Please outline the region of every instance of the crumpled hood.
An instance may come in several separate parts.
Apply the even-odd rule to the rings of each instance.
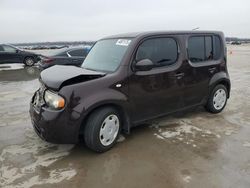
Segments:
[[[56,65],[41,72],[40,78],[43,83],[48,87],[55,90],[59,90],[62,86],[69,85],[87,81],[91,80],[105,76],[105,73],[89,70],[74,66],[68,66]]]

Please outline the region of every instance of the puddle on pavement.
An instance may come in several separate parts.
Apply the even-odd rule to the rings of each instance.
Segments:
[[[0,83],[3,82],[13,82],[28,81],[33,80],[38,78],[40,74],[40,70],[36,66],[30,67],[26,67],[22,65],[18,65],[13,67],[11,66],[8,68],[2,68],[0,65]]]
[[[49,183],[56,183],[60,182],[64,180],[68,180],[76,175],[76,170],[72,168],[68,163],[56,169],[50,170],[48,168],[58,161],[70,154],[70,152],[74,146],[72,145],[58,145],[47,143],[41,140],[34,132],[31,128],[28,128],[25,133],[26,135],[26,141],[22,144],[11,145],[4,148],[1,153],[0,158],[1,167],[0,171],[1,176],[0,181],[0,187],[31,187],[34,185],[39,185]],[[45,171],[46,177],[41,176],[41,171],[42,173],[44,168],[48,169]]]

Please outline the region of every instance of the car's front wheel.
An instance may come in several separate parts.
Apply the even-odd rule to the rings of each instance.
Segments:
[[[220,84],[214,88],[210,94],[210,95],[207,102],[206,107],[207,110],[212,113],[218,113],[222,111],[226,105],[228,96],[228,92],[226,87],[224,85]]]
[[[26,57],[24,60],[24,64],[27,66],[33,66],[35,63],[35,61],[33,57]]]
[[[108,150],[114,146],[119,135],[121,126],[121,119],[119,114],[116,109],[115,109],[111,107],[107,107],[96,110],[92,113],[88,119],[84,130],[84,138],[86,146],[92,150],[98,152],[104,152]]]

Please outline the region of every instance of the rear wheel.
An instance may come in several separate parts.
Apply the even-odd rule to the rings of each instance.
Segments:
[[[32,66],[36,63],[35,62],[33,57],[26,57],[24,60],[24,64],[27,66]]]
[[[87,121],[84,131],[84,138],[86,146],[92,150],[98,152],[104,152],[108,150],[114,146],[119,135],[121,126],[121,121],[119,113],[114,108],[110,107],[106,107],[97,110],[91,114]]]
[[[226,105],[228,96],[228,92],[226,87],[224,85],[220,84],[214,88],[209,97],[206,106],[206,108],[209,112],[214,113],[218,113],[222,111]]]

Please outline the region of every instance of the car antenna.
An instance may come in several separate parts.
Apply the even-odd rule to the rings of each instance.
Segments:
[[[192,31],[194,31],[200,29],[200,27],[195,27],[197,28],[193,28]]]

